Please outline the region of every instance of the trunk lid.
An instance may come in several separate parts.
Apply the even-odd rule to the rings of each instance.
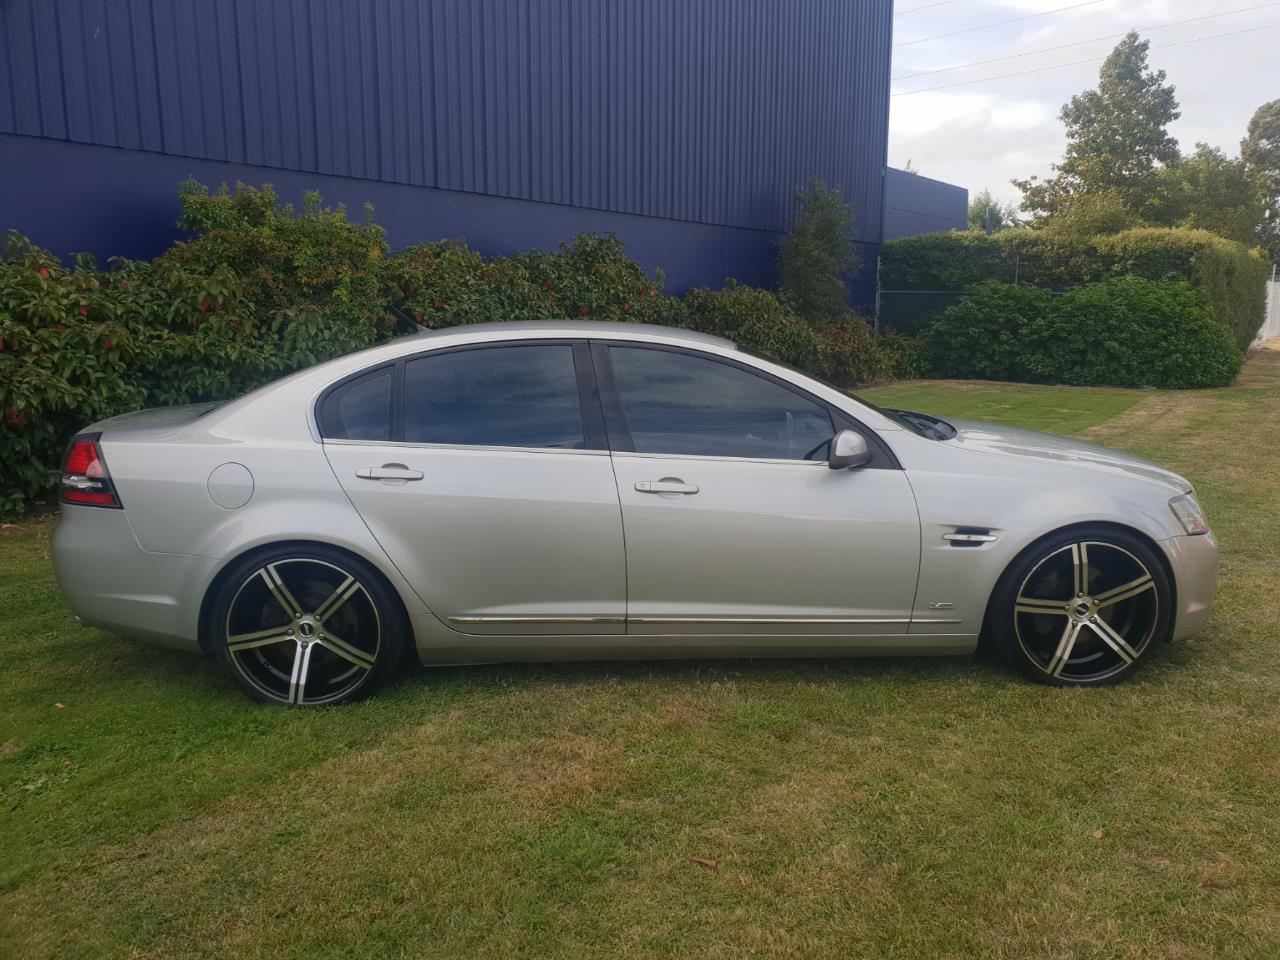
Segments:
[[[79,432],[101,432],[104,439],[115,441],[160,440],[177,432],[219,405],[212,402],[150,408],[120,415],[87,426]]]

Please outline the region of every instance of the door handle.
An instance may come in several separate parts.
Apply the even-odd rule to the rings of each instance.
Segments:
[[[656,481],[640,481],[635,484],[636,491],[643,493],[663,495],[688,495],[697,494],[700,488],[695,484],[684,483],[680,478],[667,477]]]
[[[403,464],[395,463],[390,463],[377,467],[365,467],[357,468],[355,472],[356,478],[389,481],[414,481],[423,479],[424,475],[422,471],[412,469]]]

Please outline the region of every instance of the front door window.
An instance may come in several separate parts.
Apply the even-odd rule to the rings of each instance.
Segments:
[[[788,460],[825,460],[834,431],[830,413],[818,404],[770,380],[723,362],[671,351],[615,346],[610,351],[619,399],[636,453]]]

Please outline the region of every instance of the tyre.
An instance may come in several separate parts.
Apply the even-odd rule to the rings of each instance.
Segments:
[[[1173,592],[1167,572],[1152,548],[1136,535],[1110,527],[1079,527],[1047,536],[1020,554],[1003,574],[991,598],[988,614],[989,637],[1005,659],[1034,681],[1056,686],[1097,686],[1118,683],[1135,673],[1171,635]]]
[[[371,693],[393,673],[405,649],[409,627],[399,599],[371,564],[344,552],[320,545],[280,547],[239,560],[222,581],[211,604],[210,645],[238,685],[252,700],[309,707],[349,702]]]

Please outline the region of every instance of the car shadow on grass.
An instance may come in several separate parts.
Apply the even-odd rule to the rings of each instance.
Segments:
[[[410,655],[389,682],[368,699],[377,702],[444,696],[448,700],[481,691],[520,689],[535,692],[540,684],[589,688],[621,683],[692,685],[716,683],[742,683],[757,686],[825,685],[842,682],[925,689],[950,686],[985,687],[992,693],[1012,688],[1045,689],[1020,676],[995,653],[982,648],[973,655],[939,656],[787,658],[609,659],[443,666],[422,664]],[[168,649],[113,635],[99,634],[100,653],[142,686],[168,687],[164,694],[188,693],[204,704],[211,699],[246,702],[235,683],[212,657]],[[1195,673],[1197,654],[1185,644],[1173,644],[1146,664],[1141,674],[1121,686],[1126,688],[1174,683],[1188,672]]]

